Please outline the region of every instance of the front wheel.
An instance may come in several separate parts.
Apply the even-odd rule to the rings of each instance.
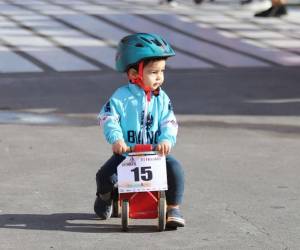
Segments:
[[[122,221],[122,230],[124,231],[128,231],[129,214],[129,201],[127,200],[123,200],[122,203],[121,219]]]
[[[158,214],[158,229],[160,232],[165,230],[166,222],[166,203],[165,192],[163,191],[161,192],[160,193],[159,203]]]

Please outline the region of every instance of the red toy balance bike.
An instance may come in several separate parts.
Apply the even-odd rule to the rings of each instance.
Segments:
[[[120,206],[122,226],[123,231],[128,231],[129,227],[129,219],[154,219],[158,218],[158,230],[161,231],[165,230],[166,220],[166,205],[165,190],[167,190],[167,185],[166,162],[165,156],[159,156],[156,151],[152,151],[152,145],[136,145],[132,153],[129,153],[123,162],[119,165],[117,170],[118,176],[118,188],[119,198],[117,203],[114,202],[114,211],[118,210]]]

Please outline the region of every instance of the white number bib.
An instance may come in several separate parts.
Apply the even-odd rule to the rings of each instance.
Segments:
[[[118,179],[118,189],[119,193],[139,192],[167,190],[168,189],[167,184],[166,165],[166,161],[165,156],[155,155],[157,154],[143,155],[131,155],[127,156],[123,162],[119,165],[117,169]]]

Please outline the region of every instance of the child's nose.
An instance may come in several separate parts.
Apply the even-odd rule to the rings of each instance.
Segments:
[[[158,79],[162,79],[163,75],[163,73],[159,73],[157,77]]]

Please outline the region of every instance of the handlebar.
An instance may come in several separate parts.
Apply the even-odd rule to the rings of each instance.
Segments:
[[[136,144],[135,146],[130,147],[129,146],[127,150],[128,154],[130,152],[138,152],[153,151],[154,149],[154,147],[150,144]]]

